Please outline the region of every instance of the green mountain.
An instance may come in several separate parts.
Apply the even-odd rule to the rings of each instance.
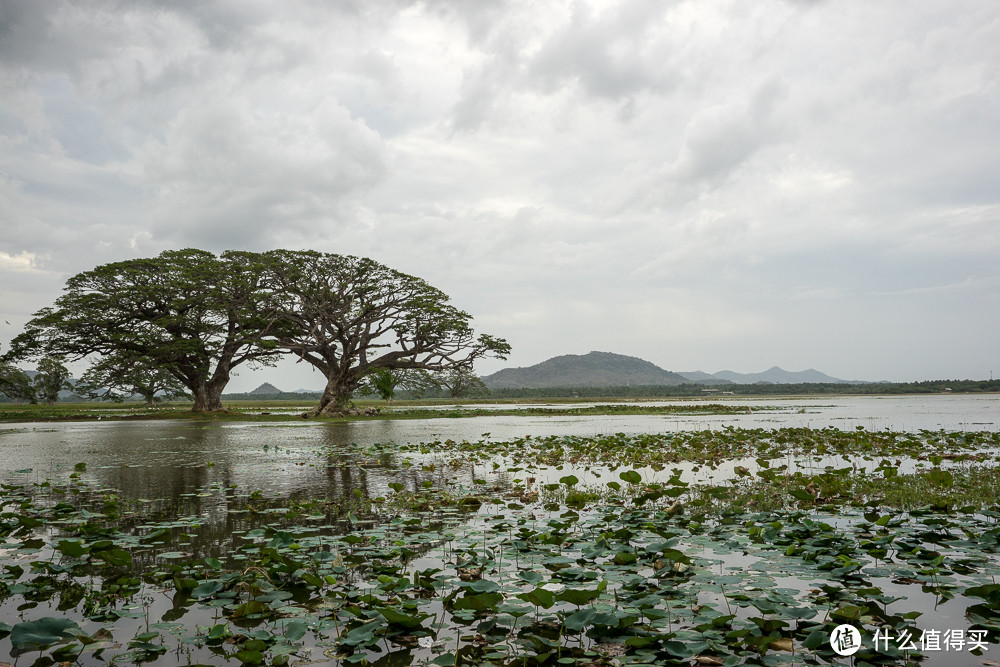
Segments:
[[[280,389],[269,383],[265,382],[252,391],[247,393],[254,395],[276,395],[282,393]]]
[[[675,385],[692,382],[683,376],[663,369],[647,361],[635,357],[595,351],[584,355],[565,355],[552,358],[531,367],[504,369],[482,378],[489,389],[517,388],[635,386],[664,385]]]

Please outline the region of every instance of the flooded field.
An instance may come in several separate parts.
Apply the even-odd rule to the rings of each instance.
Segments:
[[[354,422],[202,423],[183,421],[37,423],[0,426],[0,600],[0,652],[21,664],[353,664],[611,665],[870,664],[981,665],[1000,659],[1000,432],[1000,396],[938,396],[744,401],[748,414],[465,417]],[[828,639],[842,622],[859,628],[864,646],[851,657],[838,657]]]

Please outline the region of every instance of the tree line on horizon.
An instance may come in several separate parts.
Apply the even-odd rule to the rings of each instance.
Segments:
[[[676,385],[651,385],[587,386],[496,388],[490,389],[490,397],[500,399],[533,398],[660,398],[701,396],[706,397],[718,396],[724,392],[742,396],[821,395],[847,395],[852,394],[889,395],[947,393],[991,393],[1000,392],[1000,380],[929,380],[904,383],[885,382],[847,383],[791,383],[714,384],[708,387],[694,382]]]
[[[64,361],[92,360],[79,385],[100,399],[125,395],[190,394],[195,413],[222,410],[222,395],[234,369],[243,363],[252,368],[272,365],[287,354],[320,370],[327,382],[313,415],[343,413],[352,395],[361,389],[378,391],[389,382],[399,384],[421,374],[441,384],[453,376],[471,376],[474,361],[489,356],[505,359],[511,348],[504,339],[472,331],[470,314],[451,306],[447,295],[423,281],[366,258],[308,251],[274,250],[265,252],[227,251],[217,255],[199,249],[165,251],[156,257],[112,262],[71,277],[54,305],[37,311],[0,360],[0,392],[12,397],[39,396],[51,402],[69,383]],[[38,360],[39,372],[32,381],[12,364],[25,360]]]

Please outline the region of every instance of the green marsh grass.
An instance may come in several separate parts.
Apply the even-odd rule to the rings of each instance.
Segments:
[[[242,421],[265,422],[299,421],[314,406],[311,401],[233,401],[227,403],[224,411],[213,413],[191,413],[189,403],[172,402],[150,407],[140,403],[106,403],[94,402],[39,405],[0,403],[0,422],[119,420],[164,419],[185,419],[199,421]],[[377,408],[381,411],[375,415],[351,415],[340,417],[309,417],[321,421],[363,421],[385,419],[471,418],[485,416],[571,416],[734,414],[746,414],[772,409],[768,407],[691,402],[667,406],[656,406],[632,402],[610,403],[582,407],[576,406],[560,407],[547,400],[545,406],[532,406],[528,400],[512,408],[479,408],[473,403],[458,405],[453,403],[421,401],[385,403],[378,401],[356,401],[356,408]]]

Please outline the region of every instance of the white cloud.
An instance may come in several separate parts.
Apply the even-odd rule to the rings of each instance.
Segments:
[[[24,251],[16,255],[14,255],[0,251],[0,272],[14,271],[21,272],[29,272],[38,271],[37,264],[37,259],[35,254]]]
[[[100,263],[177,247],[300,247],[371,256],[441,286],[490,331],[513,339],[516,365],[536,363],[541,355],[597,349],[652,356],[666,367],[755,370],[778,363],[861,377],[920,377],[936,341],[957,339],[943,315],[995,331],[1000,319],[975,303],[995,296],[998,219],[1000,14],[993,2],[881,4],[648,0],[365,3],[207,1],[40,3],[14,0],[0,9],[0,257],[31,260],[48,277],[28,285],[4,268],[4,307],[17,318],[55,299],[62,277]],[[994,355],[995,346],[976,337],[951,359],[960,375],[964,358]],[[919,299],[926,335],[913,340],[903,306]],[[854,336],[854,321],[878,322],[878,337]],[[907,335],[911,357],[885,351]],[[973,277],[975,289],[939,290]]]
[[[256,108],[249,100],[228,98],[185,109],[170,125],[164,141],[151,146],[145,154],[145,180],[155,192],[153,237],[173,241],[185,239],[217,248],[233,245],[255,247],[280,243],[284,233],[294,230],[307,235],[309,230],[327,225],[343,226],[350,223],[352,199],[381,179],[385,170],[378,136],[356,120],[335,100],[323,100],[306,114],[289,114]]]

